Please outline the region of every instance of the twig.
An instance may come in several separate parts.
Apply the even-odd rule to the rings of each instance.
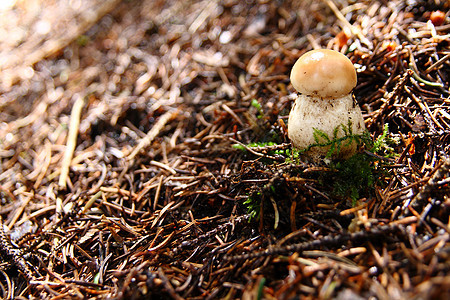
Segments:
[[[448,60],[450,59],[450,54],[447,54],[429,67],[423,72],[426,74],[428,74],[429,73],[443,64]]]
[[[177,254],[184,248],[189,247],[197,245],[202,241],[206,240],[212,237],[217,234],[223,233],[227,227],[231,227],[233,231],[233,229],[236,224],[239,224],[250,219],[250,215],[248,214],[244,214],[246,215],[239,216],[223,224],[217,225],[217,227],[191,240],[186,240],[182,242],[175,248],[171,251],[175,254]]]
[[[406,86],[405,85],[404,89],[411,97],[416,103],[419,107],[423,113],[426,120],[432,132],[436,132],[436,130],[433,124],[434,124],[440,128],[441,130],[445,130],[444,128],[437,120],[433,115],[427,105],[420,97],[416,96],[414,92],[410,91],[412,90]]]
[[[353,233],[343,233],[339,235],[333,234],[322,237],[319,239],[307,242],[289,245],[284,247],[269,248],[263,251],[249,253],[231,256],[225,256],[224,259],[229,260],[246,260],[260,257],[264,257],[276,255],[287,255],[296,252],[301,252],[305,250],[309,250],[324,247],[328,247],[339,246],[346,242],[350,241],[354,242],[371,240],[369,239],[388,235],[390,233],[394,233],[402,230],[402,226],[394,223],[391,224],[378,226],[365,230]]]
[[[413,74],[412,74],[415,79],[427,85],[434,87],[443,87],[445,86],[441,83],[437,82],[432,82],[422,78],[419,74],[419,71],[415,62],[415,59],[412,51],[410,47],[409,49],[410,61],[408,66],[413,72]]]
[[[174,299],[181,300],[185,299],[183,298],[177,294],[175,290],[169,280],[166,276],[162,268],[160,267],[157,272],[159,278],[161,279],[164,286],[169,295]]]
[[[397,82],[395,86],[391,92],[385,92],[382,99],[383,99],[383,103],[381,106],[375,113],[366,125],[370,128],[371,127],[375,124],[378,124],[379,119],[381,118],[387,109],[391,106],[393,101],[399,96],[412,75],[413,71],[411,70],[407,70]]]
[[[20,270],[22,274],[26,277],[29,282],[36,279],[31,269],[28,265],[25,259],[23,258],[22,253],[19,249],[13,249],[13,248],[3,229],[3,222],[0,216],[0,254],[3,260],[11,262],[16,268]]]
[[[270,196],[269,198],[273,206],[274,210],[274,229],[276,229],[278,228],[279,220],[279,214],[278,207],[274,198],[275,197]]]
[[[438,182],[442,180],[449,171],[450,169],[450,159],[445,158],[447,159],[444,159],[442,164],[439,166],[437,170],[434,174],[429,180],[421,189],[419,193],[411,200],[410,205],[414,208],[416,208],[427,200],[433,190],[436,186]],[[406,210],[408,206],[405,206]]]

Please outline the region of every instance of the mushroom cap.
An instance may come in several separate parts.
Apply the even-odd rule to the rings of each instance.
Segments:
[[[356,71],[352,63],[346,56],[339,52],[333,50],[323,49],[308,51],[300,57],[293,66],[290,77],[291,82],[294,88],[299,92],[306,95],[314,95],[323,98],[337,98],[351,93],[352,89],[356,86],[357,80]]]

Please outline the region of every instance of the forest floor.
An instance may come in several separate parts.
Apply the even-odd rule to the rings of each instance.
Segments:
[[[0,4],[0,270],[0,297],[7,299],[145,299],[229,299],[450,299],[450,157],[450,102],[449,93],[450,21],[448,0],[383,1],[319,0],[312,1],[160,0],[99,1],[9,0]],[[289,80],[290,69],[298,57],[310,49],[331,48],[346,54],[358,70],[358,83],[353,93],[362,110],[368,132],[358,154],[348,160],[310,164],[291,145],[287,136],[288,115],[296,94]]]

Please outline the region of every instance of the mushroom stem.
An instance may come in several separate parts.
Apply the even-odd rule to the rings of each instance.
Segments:
[[[318,143],[314,135],[315,129],[327,135],[330,139],[337,138],[343,138],[346,134],[342,128],[351,124],[351,132],[354,134],[362,134],[365,129],[364,122],[360,108],[355,102],[351,94],[346,95],[338,98],[323,98],[311,95],[311,96],[301,94],[297,97],[289,116],[289,129],[288,134],[294,146],[301,150],[309,149],[304,154],[309,157],[314,161],[318,161],[325,158],[331,146],[310,146]],[[337,158],[347,158],[354,154],[357,146],[354,141],[349,145],[345,140],[341,146],[340,151],[336,155]],[[319,140],[319,143],[325,143],[325,140]]]

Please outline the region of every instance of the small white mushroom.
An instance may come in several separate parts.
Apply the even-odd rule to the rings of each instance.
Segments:
[[[364,122],[361,111],[351,93],[357,82],[356,70],[350,60],[345,55],[332,50],[320,49],[307,52],[299,58],[292,68],[290,79],[293,86],[299,93],[291,110],[288,123],[288,135],[294,147],[298,149],[305,149],[316,143],[314,136],[314,129],[320,130],[332,139],[334,130],[339,127],[337,138],[345,136],[341,126],[348,126],[350,121],[353,134],[362,134],[365,130]],[[316,162],[325,158],[330,147],[314,146],[304,153],[306,157]],[[333,158],[348,158],[357,152],[356,142],[349,145],[344,141],[339,152],[334,154]]]

